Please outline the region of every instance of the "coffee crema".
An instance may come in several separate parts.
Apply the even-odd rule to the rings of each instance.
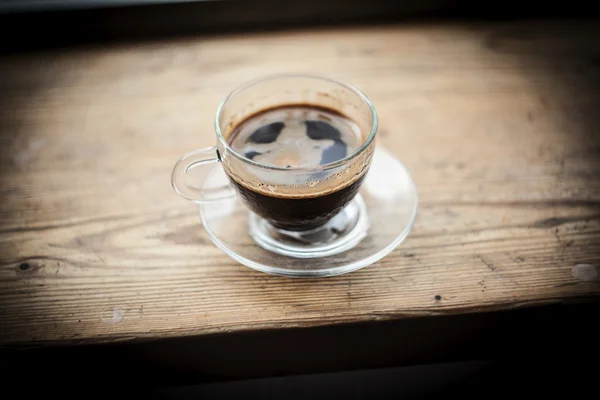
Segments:
[[[272,109],[258,113],[242,121],[229,135],[228,142],[233,149],[247,158],[265,165],[288,168],[297,168],[323,165],[339,161],[359,148],[364,141],[359,128],[354,122],[340,114],[328,109],[303,106],[286,106]]]
[[[239,154],[262,165],[282,168],[280,181],[273,181],[272,172],[269,180],[265,181],[255,171],[251,173],[237,168],[226,168],[227,173],[240,194],[245,199],[252,210],[276,227],[289,230],[305,230],[320,226],[338,213],[356,194],[367,170],[373,149],[365,150],[361,156],[336,170],[330,171],[327,165],[343,159],[352,154],[364,144],[367,133],[361,132],[357,124],[336,111],[314,106],[300,105],[273,108],[254,114],[236,126],[227,137],[228,144]],[[300,169],[295,174],[295,168],[309,168],[307,173]]]
[[[360,155],[334,171],[329,164],[339,161],[352,154],[363,145],[368,134],[362,131],[352,120],[333,110],[317,106],[300,105],[276,107],[256,113],[243,120],[225,135],[228,144],[240,155],[268,167],[277,167],[291,172],[280,176],[284,179],[275,179],[273,174],[264,177],[255,169],[223,164],[229,176],[239,184],[268,195],[295,198],[320,196],[340,189],[351,184],[364,173],[372,154],[372,148],[368,148]],[[302,174],[298,168],[311,169],[315,172],[309,174]],[[321,167],[326,172],[318,172]]]

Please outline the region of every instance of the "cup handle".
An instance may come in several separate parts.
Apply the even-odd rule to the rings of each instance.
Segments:
[[[171,178],[172,185],[176,193],[185,199],[200,203],[217,201],[233,197],[236,193],[231,183],[218,187],[203,188],[203,185],[207,178],[212,164],[220,162],[220,158],[216,147],[210,147],[193,151],[185,155],[177,161],[173,170]],[[193,169],[199,169],[203,173],[199,180],[195,177],[194,185],[190,185],[188,171]]]

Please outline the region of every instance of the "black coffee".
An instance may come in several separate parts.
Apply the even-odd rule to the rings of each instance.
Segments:
[[[293,169],[328,164],[342,159],[351,154],[364,143],[364,137],[359,128],[353,121],[334,111],[322,108],[303,106],[289,106],[271,109],[256,114],[240,123],[228,137],[228,143],[238,153],[261,164]],[[270,192],[264,188],[270,185],[256,184],[249,184],[230,177],[241,195],[245,199],[252,210],[278,228],[290,230],[305,230],[321,226],[338,213],[356,194],[364,177],[366,166],[330,182],[315,184],[314,190],[309,182],[294,182],[292,177],[284,186],[305,188],[301,190]],[[283,177],[287,172],[279,172]],[[316,172],[315,179],[319,178]]]
[[[252,190],[233,181],[239,192],[254,212],[267,220],[275,227],[293,231],[300,231],[316,228],[324,224],[337,214],[356,194],[364,177],[364,173],[361,177],[348,186],[329,194],[315,197],[301,197],[295,198],[270,196],[260,192]]]

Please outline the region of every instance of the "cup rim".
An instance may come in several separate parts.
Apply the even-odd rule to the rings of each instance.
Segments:
[[[238,87],[228,94],[218,107],[215,115],[214,124],[218,139],[228,151],[228,152],[241,161],[260,168],[277,171],[311,172],[327,170],[333,168],[346,164],[351,160],[363,153],[370,145],[374,140],[378,127],[378,117],[375,109],[372,103],[364,93],[354,86],[332,79],[325,77],[313,75],[301,75],[280,74],[276,75],[272,75],[250,81]],[[353,92],[369,107],[371,114],[371,130],[365,142],[357,149],[345,157],[337,161],[325,164],[306,167],[282,167],[263,164],[245,157],[232,148],[224,137],[220,125],[219,120],[223,109],[228,101],[234,96],[244,90],[261,83],[276,79],[289,79],[291,78],[306,78],[327,81],[343,87]]]

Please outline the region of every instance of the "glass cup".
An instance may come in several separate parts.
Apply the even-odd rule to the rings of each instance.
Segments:
[[[216,202],[239,195],[251,213],[249,234],[263,248],[281,254],[302,258],[339,253],[357,245],[357,238],[365,237],[368,226],[366,210],[357,193],[371,163],[377,129],[377,114],[371,103],[364,94],[352,86],[324,78],[305,76],[275,76],[246,84],[230,93],[219,106],[215,115],[216,146],[197,150],[185,155],[176,163],[172,175],[172,186],[180,196],[197,203]],[[359,127],[363,140],[362,145],[342,159],[328,164],[305,167],[282,167],[262,164],[247,157],[233,149],[227,141],[240,123],[262,111],[286,106],[312,107],[331,110],[348,118]],[[229,179],[221,184],[209,184],[207,178],[218,162]]]

